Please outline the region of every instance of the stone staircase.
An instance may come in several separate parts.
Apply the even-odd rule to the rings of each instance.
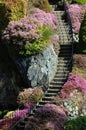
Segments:
[[[48,86],[48,88],[46,92],[45,93],[44,97],[41,99],[32,112],[32,113],[37,111],[36,110],[36,109],[46,104],[47,103],[51,103],[53,95],[54,96],[56,96],[61,89],[63,85],[66,81],[69,73],[71,71],[72,57],[72,35],[70,27],[66,20],[65,12],[63,11],[53,11],[56,16],[58,20],[59,28],[60,44],[61,44],[60,49],[60,53],[58,57],[59,57],[58,61],[57,70],[55,76],[51,82]]]
[[[59,25],[59,29],[60,43],[61,44],[60,51],[58,58],[58,62],[57,69],[55,76],[51,82],[49,83],[48,88],[45,92],[45,93],[41,100],[37,104],[31,112],[31,114],[34,114],[36,112],[37,108],[41,107],[47,103],[51,103],[52,99],[52,97],[57,95],[60,91],[63,85],[66,81],[69,73],[71,71],[72,57],[73,48],[72,47],[72,35],[70,27],[68,24],[67,20],[66,19],[65,12],[63,11],[53,11],[56,16],[58,20]],[[15,126],[10,129],[11,130],[24,130],[25,123],[28,121],[28,115],[29,117],[28,113],[27,116],[21,121],[17,123],[16,124]]]

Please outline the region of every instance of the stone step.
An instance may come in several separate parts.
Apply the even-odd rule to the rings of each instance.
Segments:
[[[58,93],[59,91],[59,90],[62,86],[64,83],[63,81],[63,84],[51,84],[51,82],[48,86],[49,88],[53,88],[52,87],[56,89],[58,88]]]
[[[60,57],[59,56],[58,61],[59,61],[58,64],[63,64],[61,65],[66,64],[69,62],[69,59],[64,59]]]
[[[59,76],[60,74],[63,75],[68,74],[70,72],[70,68],[68,69],[63,69],[59,68],[57,71],[55,76]]]
[[[72,55],[72,51],[70,55],[70,53],[61,53],[60,52],[59,57],[67,57],[65,58],[70,57],[70,59]]]
[[[34,110],[32,111],[35,113],[37,109],[43,106],[42,104],[38,104]]]
[[[52,101],[52,97],[46,97],[46,96],[41,99],[44,101]]]
[[[65,73],[61,74],[56,74],[54,78],[61,78],[62,76],[62,78],[66,77],[67,78],[69,74],[70,73]]]
[[[70,71],[70,67],[72,67],[68,64],[66,65],[69,67],[66,67],[62,68],[64,67],[58,67],[56,74],[57,76],[58,74],[59,73],[63,73],[61,74],[68,73]],[[68,72],[67,73],[67,71],[68,71]]]
[[[61,45],[61,48],[68,48],[72,47],[72,45]]]
[[[71,50],[72,52],[72,46],[68,47],[64,47],[67,45],[60,45],[60,51],[63,51],[68,52],[68,49],[70,51]]]
[[[58,67],[67,67],[67,64],[71,63],[68,61],[66,62],[62,62],[58,63],[57,68],[58,70]]]
[[[72,50],[70,49],[66,50],[60,49],[60,51],[59,55],[62,54],[72,54]]]
[[[66,50],[61,48],[60,51],[59,55],[60,54],[64,54],[62,53],[67,54],[71,54],[72,50],[73,49],[69,48]]]
[[[51,102],[52,101],[42,101],[44,100],[40,101],[38,105],[44,105]]]
[[[48,97],[56,96],[58,94],[54,92],[55,93],[46,93],[45,96]]]
[[[69,57],[60,57],[57,59],[62,61],[63,59],[65,63],[65,61],[70,61],[70,57],[71,59],[70,55]]]
[[[53,92],[57,93],[59,90],[59,88],[56,88],[52,87],[48,89],[47,92],[50,93],[55,93]]]
[[[62,78],[57,77],[59,78],[54,78],[53,81],[64,81],[65,82],[67,78],[62,77]]]
[[[63,81],[51,81],[51,83],[49,84],[54,85],[61,85],[65,82]]]

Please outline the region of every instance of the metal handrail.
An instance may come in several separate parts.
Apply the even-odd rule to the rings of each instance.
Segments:
[[[67,2],[68,1],[64,0],[64,8],[66,15],[67,13],[67,18],[69,21],[69,23],[72,35],[72,54],[71,58],[69,62],[73,59],[74,49],[74,44],[75,40],[74,42],[74,36],[72,24],[70,14],[66,12],[66,7],[65,6]]]

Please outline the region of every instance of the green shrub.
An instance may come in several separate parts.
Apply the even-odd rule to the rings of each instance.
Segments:
[[[14,0],[16,1],[8,0],[0,0],[0,35],[2,31],[2,30],[6,27],[10,20],[11,21],[16,21],[25,16],[26,14],[26,1],[24,0]]]
[[[68,0],[69,3],[75,3],[82,4],[86,4],[86,0]]]
[[[28,0],[28,1],[30,5],[33,4],[31,5],[45,11],[46,12],[51,12],[51,8],[49,4],[48,0]]]
[[[85,130],[86,128],[86,116],[82,116],[84,117],[79,117],[75,119],[73,119],[69,121],[68,120],[65,124],[65,130]]]
[[[80,30],[79,33],[79,43],[77,44],[76,51],[78,51],[78,53],[85,53],[86,55],[86,15],[85,13],[84,19],[81,24]]]
[[[32,43],[28,45],[27,45],[24,47],[22,49],[19,53],[19,54],[24,55],[30,55],[35,54],[40,52],[46,47],[50,44],[49,39],[52,34],[52,33],[51,29],[48,28],[43,26],[43,27],[40,28],[42,32],[42,36],[38,39],[36,40]]]
[[[84,4],[86,4],[86,0],[72,0],[72,3]]]

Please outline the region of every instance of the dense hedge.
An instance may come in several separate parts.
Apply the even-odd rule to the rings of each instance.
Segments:
[[[79,33],[79,44],[77,45],[77,49],[79,53],[86,53],[86,15],[85,13],[84,20],[82,22]]]
[[[0,34],[2,30],[6,27],[10,20],[11,21],[16,21],[25,16],[26,14],[26,0],[14,0],[16,1],[8,0],[0,0]]]

